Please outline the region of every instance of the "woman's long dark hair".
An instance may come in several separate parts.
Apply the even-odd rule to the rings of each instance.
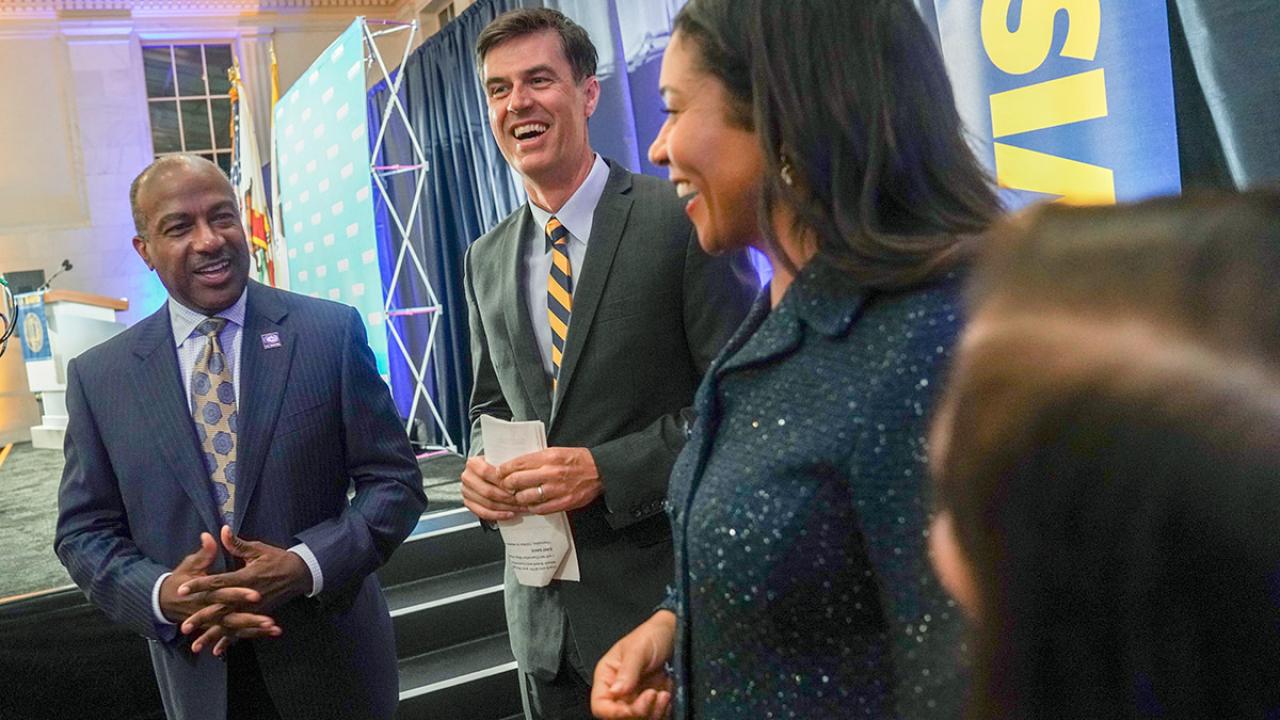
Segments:
[[[1106,719],[1280,718],[1280,334],[1280,192],[1150,201],[1134,208],[1047,207],[998,227],[976,272],[974,318],[938,414],[944,450],[934,464],[935,498],[952,523],[975,584],[974,685],[969,716],[975,720],[1069,718]]]
[[[762,189],[761,228],[783,263],[790,259],[777,245],[768,220],[778,203],[794,208],[798,232],[815,243],[818,256],[843,271],[861,286],[888,289],[912,286],[933,277],[959,260],[967,238],[984,231],[999,213],[999,203],[989,179],[968,147],[939,50],[923,21],[909,0],[691,0],[677,15],[673,30],[694,41],[703,69],[724,83],[733,101],[729,120],[759,133],[767,167]],[[794,183],[782,182],[785,165]]]

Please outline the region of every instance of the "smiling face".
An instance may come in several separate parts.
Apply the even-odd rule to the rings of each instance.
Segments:
[[[593,156],[589,143],[587,122],[594,111],[599,97],[599,83],[593,75],[576,82],[558,33],[549,30],[512,38],[490,49],[484,59],[484,76],[490,126],[501,151],[508,162],[528,183],[540,188],[577,187],[573,180],[589,171]]]
[[[133,238],[134,248],[150,269],[154,269],[171,296],[188,308],[210,316],[234,304],[245,288],[249,270],[249,253],[233,189],[216,165],[199,159],[180,158],[152,167],[138,189],[136,204],[145,222],[145,235]]]
[[[696,44],[677,30],[665,51],[660,76],[660,87],[668,117],[648,152],[654,165],[667,166],[678,193],[686,202],[686,212],[696,227],[701,245],[710,254],[757,243],[760,233],[756,220],[764,163],[758,135],[732,122],[729,92],[721,81],[702,70],[698,60]]]

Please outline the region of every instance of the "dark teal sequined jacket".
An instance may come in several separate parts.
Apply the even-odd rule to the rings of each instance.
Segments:
[[[957,661],[961,640],[961,614],[934,577],[926,554],[929,513],[926,450],[927,423],[961,325],[957,278],[903,293],[860,292],[830,268],[811,262],[771,313],[767,288],[705,377],[694,401],[698,419],[673,471],[669,500],[675,543],[675,584],[665,605],[679,616],[674,662],[676,718],[949,718],[958,716],[963,690]]]

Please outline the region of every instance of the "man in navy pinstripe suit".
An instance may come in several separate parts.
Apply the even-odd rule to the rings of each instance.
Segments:
[[[151,317],[73,360],[67,376],[68,424],[55,549],[77,584],[108,616],[146,636],[169,718],[391,718],[397,702],[397,671],[391,621],[374,573],[412,529],[425,504],[419,471],[385,384],[379,379],[360,316],[350,307],[288,293],[248,281],[248,250],[233,188],[217,166],[196,156],[169,156],[156,161],[137,178],[129,191],[137,230],[133,247],[167,288],[170,300]]]

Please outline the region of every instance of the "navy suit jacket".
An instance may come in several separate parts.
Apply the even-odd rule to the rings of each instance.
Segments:
[[[304,542],[320,563],[325,589],[315,598],[297,598],[271,612],[283,631],[282,637],[253,641],[265,682],[284,717],[390,718],[397,701],[397,670],[390,618],[374,573],[412,529],[425,505],[421,476],[385,384],[380,380],[360,317],[353,308],[249,283],[242,343],[234,530],[243,537],[285,548]],[[222,521],[212,498],[179,369],[167,307],[70,362],[67,384],[68,423],[55,549],[74,580],[109,617],[148,638],[166,709],[171,718],[225,718],[226,665],[206,650],[196,657],[173,626],[155,624],[150,596],[157,579],[198,547],[200,532],[217,533]],[[221,553],[212,572],[229,569],[229,558]],[[260,339],[266,333],[279,333],[278,348]]]

